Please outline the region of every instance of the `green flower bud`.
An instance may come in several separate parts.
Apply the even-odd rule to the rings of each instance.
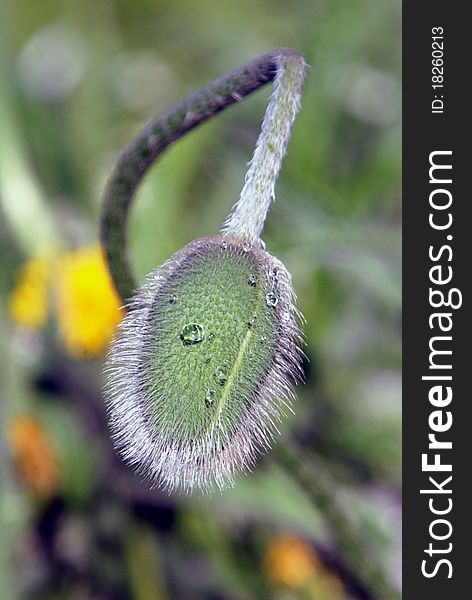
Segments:
[[[106,397],[115,444],[124,459],[149,479],[152,484],[171,490],[179,489],[189,492],[196,488],[209,492],[216,484],[220,489],[233,483],[235,474],[252,468],[258,456],[270,446],[281,417],[293,398],[292,385],[302,377],[299,320],[289,273],[280,261],[254,244],[224,235],[195,240],[179,251],[147,278],[137,291],[110,351],[107,363]]]

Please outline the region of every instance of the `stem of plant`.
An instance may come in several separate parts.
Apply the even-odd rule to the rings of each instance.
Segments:
[[[239,199],[225,223],[223,230],[224,234],[237,237],[252,243],[260,241],[260,236],[270,206],[275,196],[275,186],[285,154],[295,116],[299,109],[306,65],[302,57],[295,53],[285,52],[279,56],[273,91],[264,118],[261,130]]]
[[[222,233],[258,244],[263,224],[274,195],[274,187],[285,152],[291,129],[299,104],[305,65],[303,58],[294,49],[278,48],[225,75],[183,99],[166,112],[151,120],[125,150],[119,159],[107,184],[101,218],[100,237],[110,272],[117,291],[126,305],[136,285],[128,259],[126,231],[129,212],[139,184],[150,167],[169,145],[197,126],[271,81],[275,80],[274,89],[240,198],[224,226]],[[369,592],[372,598],[385,600],[399,597],[387,582],[380,566],[376,566],[373,558],[364,557],[362,540],[336,502],[333,490],[323,474],[309,464],[306,457],[293,443],[285,444],[279,443],[277,453],[280,461],[304,490],[331,526],[347,567]]]
[[[290,60],[297,56],[299,61],[303,60],[294,50],[287,48],[279,48],[257,58],[212,82],[203,88],[187,96],[167,111],[151,120],[141,131],[121,155],[107,183],[101,217],[100,232],[101,241],[115,286],[120,296],[125,300],[129,299],[136,285],[128,259],[126,233],[128,216],[133,198],[140,183],[147,171],[156,160],[171,144],[196,127],[247,96],[275,78],[280,62]]]

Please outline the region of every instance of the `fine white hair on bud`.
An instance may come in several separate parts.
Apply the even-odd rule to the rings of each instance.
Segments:
[[[124,458],[155,486],[187,492],[197,489],[207,492],[233,484],[236,473],[252,469],[258,456],[269,448],[285,409],[290,408],[294,384],[302,378],[299,318],[290,274],[281,262],[263,249],[260,236],[267,213],[274,198],[274,190],[300,100],[306,64],[301,56],[291,49],[281,48],[263,56],[184,100],[183,107],[194,106],[199,114],[192,127],[223,108],[228,86],[249,93],[265,82],[274,79],[274,88],[239,200],[224,225],[221,234],[191,242],[146,278],[128,303],[128,312],[111,346],[106,365],[105,394],[115,446]],[[116,285],[127,298],[132,285],[123,245],[127,210],[136,187],[155,156],[191,127],[181,122],[181,103],[144,129],[124,153],[112,177],[105,205],[102,232]],[[217,107],[210,101],[221,88],[223,95]]]
[[[299,319],[290,274],[279,260],[260,248],[259,243],[251,243],[225,234],[192,241],[145,279],[128,305],[128,312],[110,349],[107,361],[105,391],[112,433],[116,447],[123,458],[155,486],[187,492],[197,489],[206,492],[233,484],[237,472],[250,470],[259,456],[270,447],[281,418],[293,399],[293,384],[302,378]]]

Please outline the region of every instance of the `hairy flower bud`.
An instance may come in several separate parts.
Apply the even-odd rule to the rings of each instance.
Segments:
[[[260,454],[269,447],[281,416],[293,397],[291,387],[302,375],[298,316],[290,274],[280,261],[254,244],[224,235],[198,239],[185,246],[146,279],[130,302],[129,309],[109,353],[105,394],[109,410],[111,427],[116,446],[123,458],[156,485],[171,490],[192,491],[195,487],[207,492],[216,484],[220,489],[233,482],[235,473],[251,468]]]

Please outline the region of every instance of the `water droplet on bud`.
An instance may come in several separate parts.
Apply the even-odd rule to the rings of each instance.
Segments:
[[[217,382],[218,383],[223,386],[226,383],[227,379],[227,372],[225,368],[220,366],[215,369],[214,373],[214,377]]]
[[[207,407],[211,406],[214,401],[215,397],[215,390],[211,389],[207,389],[205,397],[205,403]]]
[[[199,343],[203,340],[204,336],[204,329],[202,325],[194,323],[184,325],[180,334],[180,338],[184,345],[191,345]]]
[[[268,306],[274,307],[276,306],[278,302],[278,298],[277,297],[273,292],[270,292],[266,294],[266,302]]]
[[[257,283],[258,277],[257,279],[257,275],[251,273],[248,278],[248,283],[250,286],[255,287]]]

